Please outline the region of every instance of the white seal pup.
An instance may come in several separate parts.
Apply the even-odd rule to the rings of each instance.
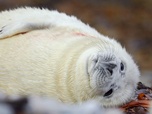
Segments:
[[[129,101],[134,93],[140,74],[137,66],[134,62],[132,58],[120,44],[113,39],[103,36],[94,29],[83,23],[73,16],[67,16],[66,14],[55,11],[50,11],[46,9],[28,8],[18,8],[18,9],[0,12],[0,90],[8,94],[29,95],[33,94],[53,97],[65,102],[71,103],[80,102],[92,99],[99,101],[104,106],[117,106]]]

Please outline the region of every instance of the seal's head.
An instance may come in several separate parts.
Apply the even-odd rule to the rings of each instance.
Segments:
[[[125,49],[121,48],[119,49],[108,49],[104,51],[100,51],[97,53],[92,55],[88,60],[88,73],[90,81],[90,85],[93,91],[92,93],[94,94],[96,100],[97,99],[103,106],[107,106],[107,107],[111,106],[115,106],[120,105],[127,102],[128,101],[132,99],[130,98],[134,95],[134,91],[136,87],[139,77],[140,74],[137,66],[134,62],[130,55],[127,53]]]

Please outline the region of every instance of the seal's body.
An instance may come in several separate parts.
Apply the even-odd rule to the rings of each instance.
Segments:
[[[64,14],[61,14],[55,11],[44,10],[33,8],[22,8],[11,11],[7,11],[0,13],[0,52],[0,90],[8,94],[30,95],[33,94],[52,97],[68,103],[80,102],[91,99],[98,100],[102,105],[107,106],[119,105],[128,101],[129,101],[134,92],[139,76],[139,72],[137,67],[130,56],[120,44],[114,40],[100,34],[89,26],[84,24],[74,17],[70,17]]]

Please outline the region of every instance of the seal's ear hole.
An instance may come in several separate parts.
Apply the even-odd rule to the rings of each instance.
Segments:
[[[95,59],[94,62],[97,63],[98,61],[98,59]]]
[[[94,56],[92,60],[94,63],[97,63],[99,60],[98,56]]]

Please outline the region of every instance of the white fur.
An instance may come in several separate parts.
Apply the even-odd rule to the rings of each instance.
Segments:
[[[16,9],[12,11],[7,11],[1,12],[0,18],[1,20],[0,27],[2,28],[3,26],[4,33],[0,35],[0,38],[4,38],[18,33],[25,32],[35,29],[45,28],[54,27],[52,26],[59,27],[68,27],[75,28],[79,29],[79,31],[88,33],[92,33],[93,36],[100,36],[100,34],[94,29],[89,27],[89,25],[86,25],[76,18],[77,17],[71,16],[67,16],[67,15],[63,13],[59,13],[58,11],[50,11],[46,9],[28,8],[19,8],[21,9]],[[24,11],[24,15],[23,13]]]
[[[122,104],[130,100],[130,99],[134,93],[135,88],[139,78],[139,72],[137,67],[131,57],[126,51],[119,43],[114,40],[104,36],[99,33],[94,29],[86,25],[76,18],[56,11],[50,11],[45,9],[29,8],[20,8],[15,10],[5,11],[0,13],[0,39],[0,89],[9,94],[20,94],[24,95],[35,94],[47,96],[51,96],[60,100],[64,102],[74,103],[75,102],[81,102],[86,100],[93,99],[100,101],[101,105],[108,106],[113,106]],[[105,81],[104,79],[98,80],[101,76],[99,74],[101,73],[95,67],[104,66],[104,64],[108,64],[113,63],[117,65],[113,72],[112,76],[107,76],[106,79],[108,83],[104,84],[101,82]],[[110,98],[105,98],[103,95],[110,89],[111,89],[110,85],[114,83],[116,87],[118,87]],[[121,61],[125,63],[125,75],[122,77],[119,71]],[[106,62],[101,59],[109,55],[109,54],[116,58],[112,61]],[[101,64],[93,63],[98,57],[100,60]],[[97,84],[101,83],[102,86],[99,88]]]

